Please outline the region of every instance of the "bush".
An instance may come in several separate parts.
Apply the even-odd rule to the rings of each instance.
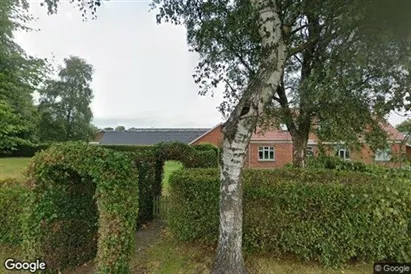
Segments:
[[[164,163],[167,160],[173,160],[180,161],[185,167],[194,168],[209,168],[218,166],[217,159],[217,152],[214,145],[210,144],[199,145],[194,148],[184,143],[178,142],[171,142],[167,143],[163,143],[153,146],[122,146],[118,145],[108,146],[102,146],[113,150],[127,152],[132,156],[139,172],[139,211],[138,224],[140,225],[154,219],[153,212],[154,202],[153,198],[161,195]]]
[[[53,146],[49,149],[38,154],[32,159],[28,169],[30,193],[27,209],[25,213],[23,227],[23,245],[29,259],[41,258],[47,262],[48,269],[55,272],[80,265],[95,257],[97,262],[97,273],[129,273],[129,258],[133,253],[135,228],[138,211],[138,183],[137,172],[131,158],[128,154],[113,151],[96,146],[87,145],[83,143],[66,143]]]
[[[178,142],[171,142],[167,143],[161,143],[156,146],[157,151],[158,159],[162,161],[171,160],[180,161],[185,167],[194,168],[203,168],[218,167],[218,150],[212,149],[204,149],[210,147],[209,145],[201,146],[202,145],[197,145],[198,150],[192,147],[187,144]]]
[[[131,156],[138,171],[139,205],[139,213],[137,222],[138,226],[153,220],[153,211],[154,204],[153,197],[161,195],[162,189],[163,167],[164,163],[159,156],[155,146],[146,146],[110,145],[112,146],[105,145],[104,148],[128,153]]]
[[[0,151],[0,157],[33,157],[36,153],[46,149],[50,147],[50,145],[48,144],[34,144],[30,145],[21,145],[17,147],[14,150]]]
[[[361,172],[366,172],[367,170],[367,165],[362,162],[352,161],[345,161],[342,159],[338,157],[322,156],[318,156],[320,157],[312,157],[307,159],[308,167],[313,168],[319,168],[332,169],[343,170]]]
[[[25,188],[21,182],[15,179],[7,179],[5,180],[0,180],[0,244],[17,245],[21,243],[22,239],[22,220],[23,208],[26,203],[26,199],[28,192],[27,188]]]
[[[408,179],[398,180],[358,173],[324,170],[250,170],[243,171],[244,195],[244,226],[243,230],[244,248],[250,252],[267,252],[280,254],[293,253],[301,259],[314,260],[328,266],[339,266],[354,258],[370,261],[384,260],[411,261],[411,185]],[[171,202],[169,226],[178,239],[186,241],[195,240],[210,244],[215,244],[218,236],[218,220],[219,174],[216,169],[187,169],[176,172],[171,178]]]
[[[100,145],[101,147],[111,149],[118,151],[125,152],[135,152],[140,153],[145,152],[149,152],[153,150],[153,146],[148,146],[126,145]]]
[[[195,150],[200,151],[207,151],[211,150],[216,152],[217,154],[219,149],[216,145],[215,145],[211,143],[202,143],[192,146]]]
[[[138,176],[139,186],[139,209],[138,224],[141,225],[150,221],[154,219],[153,212],[154,202],[153,197],[160,196],[162,191],[162,187],[163,167],[164,163],[157,159],[157,157],[153,148],[151,150],[147,150],[132,154],[133,156],[134,162],[139,172]]]

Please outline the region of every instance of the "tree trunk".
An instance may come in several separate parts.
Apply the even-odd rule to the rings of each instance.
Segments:
[[[264,109],[271,101],[277,88],[280,83],[286,58],[286,51],[281,30],[281,22],[273,1],[267,1],[272,6],[264,5],[266,1],[251,0],[253,5],[260,11],[260,18],[261,22],[259,31],[262,38],[262,45],[269,50],[269,55],[264,60],[254,78],[252,78],[239,102],[222,129],[224,135],[220,171],[220,222],[217,254],[211,274],[238,274],[247,273],[242,253],[242,222],[243,218],[241,173],[250,140],[258,120]]]
[[[293,146],[293,163],[294,167],[301,168],[305,168],[306,166],[306,160],[307,142],[308,140],[304,136],[300,134],[296,134],[295,136],[292,136]]]

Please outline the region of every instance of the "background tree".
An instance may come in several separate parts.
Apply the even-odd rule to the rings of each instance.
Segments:
[[[125,131],[125,127],[120,125],[121,126],[117,126],[115,129],[115,131]]]
[[[25,1],[21,1],[3,0],[0,9],[0,113],[0,150],[13,150],[17,145],[28,144],[36,141],[36,114],[32,96],[33,93],[44,78],[46,72],[43,60],[28,56],[14,40],[13,31],[20,30],[32,30],[25,25],[33,18],[27,12],[28,5]]]
[[[405,120],[396,126],[396,129],[401,132],[406,132],[406,133],[411,131],[411,119],[406,119],[408,120]]]
[[[105,128],[104,129],[104,130],[108,131],[112,131],[115,129],[111,127],[107,127]]]
[[[48,80],[43,89],[39,91],[41,96],[38,108],[40,115],[39,133],[42,141],[50,141],[89,140],[94,137],[90,123],[93,116],[90,107],[91,101],[93,97],[90,86],[92,79],[93,67],[84,60],[78,57],[72,56],[68,58],[64,59],[64,67],[60,67],[58,75],[60,80]]]

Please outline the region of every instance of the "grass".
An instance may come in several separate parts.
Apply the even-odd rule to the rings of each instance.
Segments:
[[[176,161],[166,161],[164,165],[164,175],[162,185],[163,183],[163,195],[168,196],[169,194],[169,179],[172,173],[182,168],[183,166],[180,162]]]
[[[198,244],[183,244],[175,240],[167,230],[164,230],[161,235],[153,245],[147,250],[147,254],[144,260],[138,262],[141,269],[144,269],[148,273],[159,274],[190,273],[208,273],[210,272],[215,253],[213,248],[202,246]],[[246,266],[250,273],[261,274],[336,274],[346,273],[355,274],[371,273],[373,268],[372,264],[367,264],[359,263],[354,265],[350,265],[343,269],[334,269],[326,268],[313,262],[302,262],[296,259],[290,258],[279,258],[256,255],[252,256],[246,256]]]
[[[0,181],[1,179],[10,178],[22,178],[24,177],[23,172],[27,165],[30,158],[0,158]]]

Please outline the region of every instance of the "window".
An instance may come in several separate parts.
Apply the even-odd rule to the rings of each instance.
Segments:
[[[259,147],[259,161],[274,161],[274,147],[272,146],[266,146],[262,147]]]
[[[350,158],[348,149],[344,148],[339,148],[338,150],[337,148],[336,156],[337,156],[345,160],[349,159]]]
[[[280,124],[280,129],[283,131],[287,131],[288,130],[286,124]]]
[[[391,159],[391,151],[388,147],[387,149],[377,149],[376,153],[375,154],[375,161],[390,161]]]
[[[306,155],[309,157],[313,157],[314,155],[314,153],[313,146],[307,146]]]

